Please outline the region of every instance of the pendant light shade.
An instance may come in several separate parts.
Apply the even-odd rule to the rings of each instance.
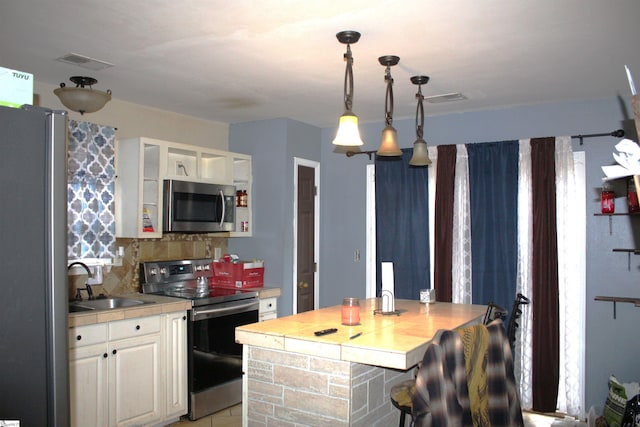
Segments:
[[[380,147],[376,153],[379,156],[385,156],[394,157],[401,156],[402,152],[399,147],[397,141],[397,132],[392,125],[393,117],[393,79],[390,72],[390,67],[397,64],[400,58],[396,56],[389,55],[385,56],[379,57],[380,64],[386,66],[385,79],[386,85],[385,108],[385,121],[386,125],[382,132]]]
[[[413,153],[412,157],[409,162],[409,165],[414,166],[428,166],[432,163],[429,157],[428,152],[428,148],[426,142],[422,139],[417,139],[413,145]]]
[[[411,79],[412,83],[418,85],[418,92],[416,95],[417,100],[416,117],[415,121],[416,125],[416,136],[417,138],[413,145],[413,155],[409,162],[409,165],[414,166],[428,166],[432,163],[428,154],[428,148],[426,142],[423,138],[424,119],[423,100],[424,98],[421,91],[421,85],[426,84],[429,80],[429,76],[413,76]]]
[[[93,113],[103,108],[107,102],[111,100],[111,90],[105,92],[93,89],[91,86],[97,83],[97,80],[91,77],[74,76],[69,79],[76,84],[76,87],[68,87],[63,83],[60,84],[60,88],[55,89],[54,92],[58,97],[64,106],[73,111],[80,112],[82,116],[85,113]],[[85,86],[89,86],[87,89]]]
[[[334,145],[347,146],[359,146],[363,145],[363,141],[361,139],[358,127],[358,120],[357,116],[350,112],[346,112],[339,118],[339,125],[337,133],[333,143]]]
[[[363,145],[358,128],[358,117],[352,112],[353,92],[353,73],[352,69],[353,59],[350,46],[351,43],[356,43],[360,37],[360,33],[353,31],[342,31],[335,35],[340,43],[347,44],[347,49],[344,58],[347,64],[346,65],[344,81],[344,100],[345,110],[344,114],[340,117],[338,130],[335,138],[333,141],[333,145],[350,146],[359,146]]]
[[[379,156],[401,156],[402,152],[398,146],[397,139],[397,132],[395,128],[389,125],[386,125],[382,132],[381,143],[379,148],[376,154]]]

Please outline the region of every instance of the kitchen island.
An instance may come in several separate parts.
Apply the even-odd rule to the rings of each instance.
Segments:
[[[380,314],[375,311],[376,299],[369,299],[361,302],[360,324],[353,326],[341,326],[341,306],[330,307],[236,328],[236,341],[244,346],[243,425],[266,425],[273,422],[321,426],[387,426],[398,424],[399,411],[390,404],[389,391],[393,384],[413,377],[413,368],[421,360],[429,342],[438,330],[455,328],[481,322],[487,306],[443,303],[423,304],[413,300],[395,300],[396,314]],[[315,331],[337,327],[337,332],[321,336],[314,335]]]

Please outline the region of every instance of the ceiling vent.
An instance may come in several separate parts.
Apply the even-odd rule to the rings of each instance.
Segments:
[[[424,97],[424,101],[431,103],[443,103],[464,100],[469,99],[461,93],[457,92],[458,93],[449,93],[440,95],[436,95],[427,97]]]
[[[105,69],[114,66],[113,64],[88,57],[73,53],[70,53],[56,59],[58,61],[79,66],[90,70],[97,71]]]

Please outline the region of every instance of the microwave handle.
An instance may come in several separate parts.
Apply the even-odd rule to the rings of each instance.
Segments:
[[[221,190],[219,190],[220,197],[222,205],[222,213],[220,223],[220,227],[222,227],[223,223],[224,223],[226,214],[225,215],[226,205],[223,191]]]

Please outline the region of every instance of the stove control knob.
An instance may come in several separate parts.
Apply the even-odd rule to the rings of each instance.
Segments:
[[[210,270],[210,266],[211,265],[207,264],[203,266],[203,268],[205,271],[209,271]]]
[[[149,274],[152,276],[154,276],[158,274],[157,268],[153,267],[155,268],[150,268],[149,270]]]
[[[167,275],[168,271],[167,271],[166,267],[161,267],[160,270],[160,274],[163,276]]]

